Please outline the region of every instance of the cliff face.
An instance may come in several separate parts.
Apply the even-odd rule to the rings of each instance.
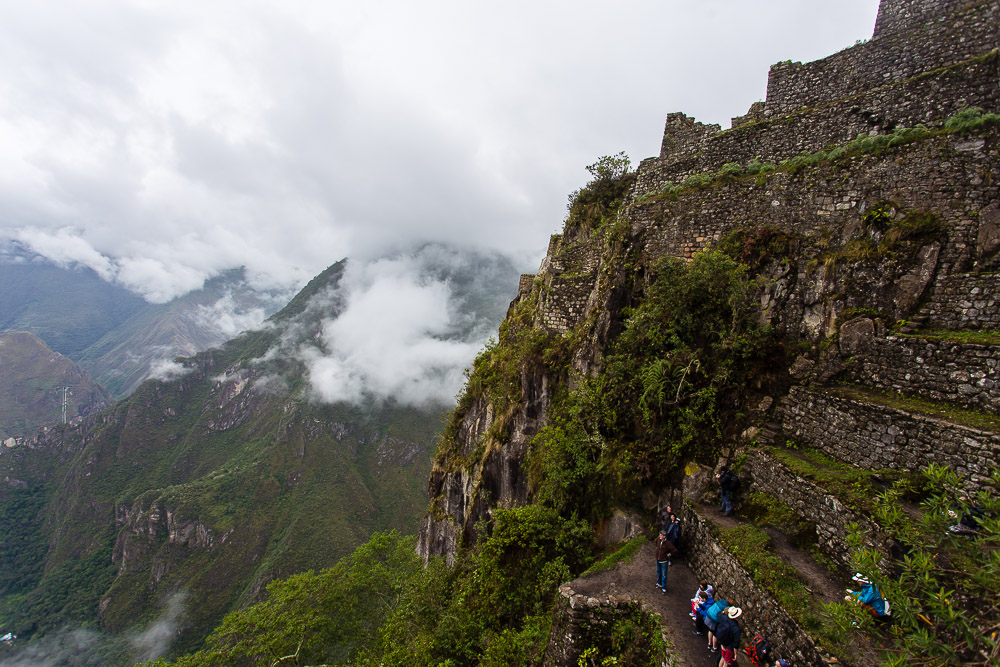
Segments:
[[[472,386],[450,440],[440,449],[428,487],[431,505],[420,530],[419,553],[452,557],[460,546],[475,542],[478,522],[495,509],[531,501],[525,457],[534,436],[549,422],[546,409],[559,385],[599,374],[608,348],[622,329],[623,310],[639,300],[657,261],[667,256],[686,259],[721,242],[741,239],[763,280],[758,293],[759,317],[781,333],[789,350],[798,344],[804,354],[789,354],[791,384],[824,382],[839,374],[850,356],[885,343],[886,329],[868,319],[872,331],[848,350],[841,324],[862,313],[890,323],[946,309],[955,289],[969,307],[950,306],[950,316],[983,328],[994,315],[995,279],[981,272],[994,266],[998,248],[998,190],[993,178],[1000,158],[997,130],[985,125],[963,130],[953,116],[967,107],[1000,110],[997,4],[990,2],[959,0],[937,3],[885,0],[873,39],[814,63],[780,63],[771,69],[767,100],[724,132],[676,113],[668,116],[660,156],[644,160],[615,230],[569,227],[553,240],[536,276],[524,276],[509,318],[519,306],[529,307],[531,327],[572,347],[569,379],[559,379],[543,364],[524,364],[519,371],[518,402],[505,408]],[[788,427],[802,431],[794,417],[800,389],[769,398],[767,404],[787,404]],[[779,255],[753,254],[753,238],[780,238],[787,250]],[[890,466],[926,466],[932,457],[887,460]],[[973,488],[985,479],[972,468],[962,468],[964,480]],[[651,508],[662,489],[648,489]],[[992,401],[979,387],[965,392]],[[989,292],[989,306],[975,295]]]

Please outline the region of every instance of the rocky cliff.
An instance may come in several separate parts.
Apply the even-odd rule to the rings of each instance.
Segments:
[[[683,484],[684,473],[729,462],[795,515],[834,571],[852,564],[848,535],[860,523],[868,546],[890,560],[899,548],[874,517],[870,497],[907,472],[945,466],[964,494],[990,489],[1000,451],[995,400],[998,308],[996,263],[1000,244],[1000,197],[996,177],[1000,165],[998,4],[979,0],[883,0],[873,38],[815,63],[778,63],[770,71],[767,99],[723,132],[677,113],[668,115],[660,154],[641,163],[618,215],[580,224],[572,212],[561,235],[554,236],[537,275],[524,276],[500,336],[500,347],[483,355],[436,456],[428,488],[431,506],[421,525],[418,552],[452,558],[488,530],[493,510],[544,500],[539,471],[555,445],[550,428],[577,429],[598,468],[612,461],[608,453],[644,437],[639,431],[614,431],[604,413],[593,428],[580,418],[612,370],[617,352],[672,258],[687,261],[721,249],[754,275],[755,318],[779,339],[765,370],[741,377],[744,392],[718,409],[721,423],[674,448],[683,453],[670,470],[644,470],[637,459],[632,481],[619,476],[622,492],[604,494],[620,505],[643,512],[650,525],[663,504],[688,502],[684,520],[688,531],[716,549],[691,562],[699,576],[742,592],[751,630],[766,632],[803,665],[828,658],[796,609],[788,616],[735,546],[720,537],[745,527],[717,523],[698,502],[711,476],[702,473],[701,484]],[[673,410],[692,410],[681,395],[699,367],[690,359],[672,378]],[[880,471],[866,501],[847,492],[834,478],[870,480],[870,471]],[[579,397],[571,420],[557,413],[575,391]],[[515,369],[499,364],[504,350],[517,350]]]

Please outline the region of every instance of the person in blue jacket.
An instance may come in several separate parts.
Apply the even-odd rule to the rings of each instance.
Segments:
[[[860,573],[856,573],[852,579],[862,586],[859,591],[848,589],[848,595],[844,598],[849,601],[855,601],[865,606],[876,619],[883,620],[887,617],[886,602],[875,585],[866,577]]]

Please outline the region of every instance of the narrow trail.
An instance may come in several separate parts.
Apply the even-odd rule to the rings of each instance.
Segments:
[[[844,593],[844,585],[849,582],[836,580],[835,575],[804,551],[793,546],[786,535],[772,526],[763,528],[771,539],[773,552],[777,554],[799,574],[808,588],[818,599],[828,603],[840,600]],[[721,527],[730,528],[747,522],[735,516],[724,516],[719,513],[711,514],[711,520]]]
[[[670,567],[666,595],[656,589],[655,551],[652,543],[646,543],[630,563],[621,563],[615,568],[573,581],[570,585],[576,593],[592,596],[605,594],[626,595],[646,603],[660,616],[666,634],[687,667],[716,667],[720,655],[706,650],[706,637],[693,634],[693,624],[690,618],[690,599],[698,588],[699,583],[683,558],[674,559],[674,564]],[[740,664],[748,666],[751,662],[744,656],[740,656]]]

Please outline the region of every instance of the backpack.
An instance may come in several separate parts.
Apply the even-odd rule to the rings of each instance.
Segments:
[[[706,617],[714,623],[719,622],[719,615],[725,608],[729,606],[728,602],[724,599],[718,599],[706,612]]]
[[[750,659],[752,664],[761,666],[770,665],[770,656],[771,648],[769,643],[760,633],[756,634],[751,643],[744,648],[744,651]]]
[[[731,478],[730,485],[731,491],[735,494],[740,490],[741,484],[741,480],[738,476],[733,473],[730,473]]]

